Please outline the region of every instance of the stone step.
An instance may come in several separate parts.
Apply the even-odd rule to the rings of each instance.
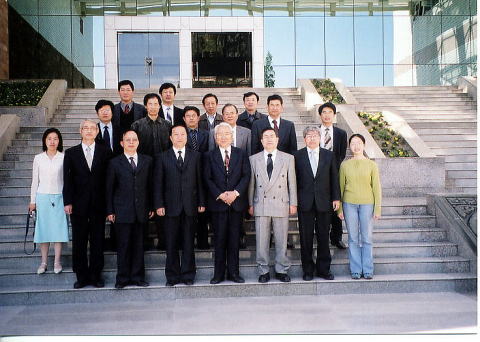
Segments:
[[[443,139],[439,139],[439,137],[434,135],[426,135],[422,136],[422,138],[428,145],[428,142],[434,142],[438,140],[445,141],[463,141],[467,140],[476,141],[476,134],[447,134],[443,136]]]
[[[477,168],[477,163],[475,162],[452,162],[448,163],[445,163],[445,167],[446,171],[450,171],[452,170],[456,171],[475,170],[476,172]]]
[[[477,131],[476,127],[473,127],[469,126],[471,127],[466,127],[459,130],[458,127],[452,128],[454,127],[449,127],[421,128],[415,127],[415,132],[419,135],[442,135],[457,134],[461,134],[476,135]]]
[[[448,100],[459,99],[467,101],[476,102],[468,94],[464,93],[453,93],[448,91],[428,92],[425,96],[419,97],[419,92],[396,92],[398,93],[390,92],[382,92],[378,93],[353,91],[352,93],[357,100],[360,100],[360,102],[371,101],[385,101],[385,99],[390,99],[400,101],[404,101],[414,103],[420,103],[419,99],[424,98],[428,98],[429,102],[433,101],[434,102],[439,101],[443,99]]]
[[[476,155],[477,153],[477,148],[475,147],[458,147],[458,146],[446,148],[444,147],[438,147],[430,146],[433,144],[429,142],[429,146],[432,151],[436,154],[442,156],[455,154],[456,155]]]
[[[417,124],[428,125],[429,123],[440,124],[448,126],[451,122],[465,123],[469,123],[473,126],[477,127],[476,118],[472,119],[471,116],[456,115],[455,118],[442,118],[444,117],[433,118],[430,116],[423,116],[419,118],[411,118],[405,119],[412,127]]]
[[[157,300],[191,298],[225,298],[243,296],[253,297],[264,296],[310,295],[341,294],[386,293],[433,292],[455,291],[460,292],[476,292],[476,275],[469,273],[420,273],[418,274],[388,274],[375,276],[372,280],[352,280],[349,275],[338,275],[332,282],[316,278],[311,282],[305,282],[299,279],[295,279],[290,283],[280,283],[277,279],[263,285],[257,282],[257,277],[247,280],[245,284],[236,284],[228,281],[215,285],[210,285],[207,280],[197,282],[192,286],[178,285],[174,287],[165,287],[164,283],[152,281],[149,288],[128,287],[121,291],[114,289],[112,283],[108,283],[106,288],[98,289],[90,287],[80,290],[74,290],[71,283],[67,286],[61,285],[32,287],[27,284],[22,287],[12,287],[0,289],[0,301],[5,305],[25,305],[65,303],[117,302],[119,298],[131,300]]]
[[[428,103],[422,102],[411,102],[407,99],[403,100],[396,98],[385,98],[373,99],[369,97],[364,97],[366,98],[357,99],[364,107],[366,111],[378,109],[385,110],[397,110],[401,112],[421,110],[436,110],[457,112],[467,110],[474,110],[475,102],[460,98],[450,98],[446,99],[442,98],[438,98],[436,101],[428,100]]]
[[[445,156],[445,161],[446,163],[453,162],[476,162],[477,160],[477,155],[475,154],[473,155],[449,155]]]
[[[474,140],[454,141],[445,141],[441,140],[443,141],[437,141],[430,143],[426,144],[431,146],[430,147],[447,148],[453,146],[453,145],[457,147],[476,148],[477,144],[478,143]]]
[[[448,110],[441,108],[419,108],[411,109],[405,108],[407,109],[397,109],[398,112],[407,120],[416,116],[426,116],[430,115],[434,118],[447,118],[460,116],[461,117],[470,116],[474,119],[471,121],[476,121],[476,110],[471,108],[467,109],[453,111],[453,110],[448,111]],[[373,112],[382,111],[382,107],[365,107],[363,110]]]
[[[442,129],[446,128],[453,129],[465,128],[470,129],[476,129],[477,127],[477,123],[475,122],[457,122],[453,121],[449,123],[447,125],[443,122],[438,122],[434,121],[429,123],[425,122],[419,122],[410,124],[411,127],[416,130],[421,129],[433,129],[438,128]]]
[[[454,185],[457,187],[463,187],[476,188],[477,186],[477,181],[476,177],[474,178],[458,178],[454,179]]]
[[[447,171],[447,177],[452,178],[457,178],[455,179],[464,178],[475,178],[476,180],[477,174],[476,170],[472,170],[464,171],[466,170],[462,170],[460,171]]]
[[[14,196],[16,197],[8,196],[0,196],[0,206],[6,206],[10,205],[21,206],[24,208],[28,208],[27,207],[30,202],[30,195],[27,195],[23,196]]]

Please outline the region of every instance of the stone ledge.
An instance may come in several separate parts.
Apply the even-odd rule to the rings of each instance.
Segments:
[[[13,140],[20,129],[20,119],[17,115],[13,114],[1,114],[0,117],[0,156],[3,160],[3,155],[11,144],[12,140]]]

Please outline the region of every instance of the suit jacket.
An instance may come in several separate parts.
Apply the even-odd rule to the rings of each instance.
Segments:
[[[345,159],[347,146],[347,132],[342,129],[335,127],[333,127],[333,152],[334,152],[337,164],[337,170],[339,170],[341,162]]]
[[[155,159],[154,176],[154,206],[156,209],[161,208],[165,208],[165,216],[179,216],[184,209],[186,216],[197,216],[199,206],[206,207],[202,176],[201,159],[201,154],[186,147],[184,158],[184,163],[182,168],[179,167],[177,161],[178,156],[175,155],[173,148],[157,155]]]
[[[199,128],[208,131],[210,131],[209,123],[208,121],[207,114],[205,113],[200,116],[200,117],[198,125]],[[217,113],[215,116],[213,125],[212,129],[220,123],[223,122],[223,118],[222,115]]]
[[[286,153],[293,154],[297,149],[297,143],[295,127],[293,122],[286,120],[282,118],[280,122],[279,129],[279,142],[277,148],[279,150]],[[252,146],[251,151],[253,155],[263,150],[263,147],[261,143],[261,136],[262,130],[268,127],[271,127],[267,116],[265,118],[255,121],[252,126],[251,137]]]
[[[112,139],[113,147],[113,155],[115,156],[120,154],[123,153],[123,149],[121,145],[120,146],[120,142],[122,139],[122,134],[120,126],[112,124],[112,128],[113,140]],[[110,148],[110,146],[105,145],[105,141],[103,138],[103,133],[101,130],[99,122],[97,125],[99,129],[99,132],[96,138],[95,137],[95,142],[106,146]]]
[[[130,113],[133,109],[133,122],[134,122],[142,118],[147,116],[147,112],[145,106],[142,105],[135,102],[133,102],[133,107],[130,109]],[[122,110],[121,105],[122,104],[119,103],[115,104],[112,118],[112,122],[115,126],[116,125],[120,126],[120,117],[123,111]],[[123,134],[123,130],[121,133]]]
[[[249,201],[249,205],[254,207],[254,216],[289,217],[289,205],[297,206],[297,193],[295,167],[294,158],[292,155],[278,151],[274,162],[271,178],[268,178],[267,169],[263,151],[250,157],[251,169],[251,176],[248,193]]]
[[[313,209],[313,205],[315,202],[315,210],[323,212],[332,211],[332,201],[336,200],[340,200],[340,191],[337,164],[334,153],[325,149],[320,148],[317,172],[314,177],[309,159],[307,148],[305,147],[295,153],[295,165],[296,169],[299,211],[308,211]]]
[[[252,124],[248,121],[249,115],[247,111],[246,110],[238,116],[237,121],[237,125],[240,126],[247,128],[251,130],[252,126]],[[257,110],[254,115],[254,121],[256,121],[267,117],[268,116],[259,112]]]
[[[197,151],[203,153],[208,151],[209,139],[209,132],[205,130],[201,129],[197,129]],[[187,129],[187,136],[188,134],[187,141],[187,147],[193,150],[193,149],[190,132],[188,128]]]
[[[247,128],[236,125],[236,142],[235,147],[242,149],[246,154],[248,158],[251,154],[251,131]],[[214,137],[214,130],[211,130],[209,136],[209,150],[212,150],[217,146]]]
[[[207,197],[207,207],[209,211],[216,212],[223,212],[228,210],[229,206],[222,201],[217,199],[220,194],[226,191],[231,191],[236,190],[241,195],[232,203],[231,208],[237,212],[241,212],[246,210],[248,202],[247,197],[247,190],[251,174],[250,165],[248,158],[242,150],[232,146],[229,165],[229,171],[227,172],[224,166],[221,153],[218,147],[213,150],[206,153],[204,157],[203,170],[203,178],[205,181],[208,192]]]
[[[106,193],[107,215],[115,214],[115,223],[146,223],[148,220],[148,213],[152,210],[151,205],[152,159],[149,155],[138,154],[138,161],[136,170],[134,172],[130,163],[124,153],[111,160],[108,167],[106,183]]]
[[[173,121],[173,122],[172,126],[179,125],[185,126],[185,123],[183,119],[183,113],[184,113],[183,109],[174,106]],[[163,107],[161,105],[160,107],[159,116],[164,119],[166,120],[165,115],[163,111]]]
[[[64,205],[72,205],[72,213],[76,215],[88,216],[89,214],[106,215],[105,206],[105,180],[108,163],[112,155],[111,151],[103,145],[95,143],[95,147],[91,171],[89,168],[81,144],[71,147],[65,151],[64,162],[64,178],[63,195]]]

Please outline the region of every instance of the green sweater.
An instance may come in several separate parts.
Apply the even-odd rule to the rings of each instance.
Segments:
[[[381,187],[378,167],[374,161],[367,159],[350,159],[343,162],[340,167],[339,176],[341,195],[341,202],[345,202],[355,204],[374,204],[374,215],[381,215]],[[342,213],[342,206],[340,206],[339,213]]]

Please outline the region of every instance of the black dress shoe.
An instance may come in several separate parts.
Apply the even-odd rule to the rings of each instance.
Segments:
[[[270,274],[269,273],[265,273],[265,274],[260,275],[258,281],[260,283],[265,283],[269,282],[270,278]]]
[[[291,280],[288,274],[284,273],[275,273],[275,278],[281,281],[282,282],[290,282]]]
[[[331,244],[335,246],[339,249],[345,249],[347,248],[345,244],[344,245],[343,241],[339,241]]]
[[[176,285],[177,283],[178,285],[178,282],[174,282],[174,281],[167,280],[166,284],[165,285],[165,286],[170,287],[172,287]]]
[[[147,282],[143,280],[139,281],[136,281],[132,282],[132,286],[133,285],[140,287],[148,287],[150,284]]]
[[[116,284],[115,282],[115,288],[118,289],[122,289],[128,284],[124,283],[117,282]]]
[[[243,283],[245,282],[244,278],[240,277],[242,276],[236,275],[232,275],[234,276],[229,276],[228,275],[227,280],[232,281],[236,283]]]
[[[241,237],[239,247],[241,249],[246,249],[246,241],[245,237]]]
[[[224,281],[224,278],[220,277],[215,277],[210,280],[210,284],[212,284],[212,285],[220,283]]]
[[[203,250],[207,250],[210,249],[210,245],[207,243],[205,244],[199,244],[197,245],[197,249]]]
[[[309,281],[313,280],[313,275],[311,274],[304,274],[303,276],[303,280],[305,281]]]
[[[294,249],[294,244],[292,242],[288,242],[287,240],[287,249]]]
[[[88,285],[88,283],[86,282],[80,281],[76,281],[74,284],[74,289],[79,289],[84,287]]]
[[[184,284],[188,286],[190,286],[194,284],[194,281],[190,279],[186,280],[184,280]]]
[[[326,280],[334,280],[334,275],[330,272],[326,273],[328,274],[317,274],[317,276]]]
[[[103,288],[105,285],[105,283],[103,279],[99,278],[94,280],[93,280],[91,284],[92,285],[97,288]]]

